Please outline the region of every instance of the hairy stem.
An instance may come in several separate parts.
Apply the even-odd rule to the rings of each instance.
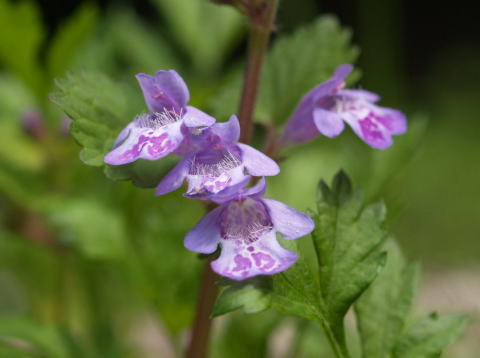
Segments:
[[[251,140],[253,123],[253,116],[262,66],[270,35],[272,30],[276,12],[278,5],[278,0],[252,0],[250,7],[246,11],[249,17],[251,26],[250,31],[246,68],[239,112],[241,131],[240,141],[248,144]],[[218,291],[215,281],[216,276],[210,268],[210,260],[206,261],[203,277],[201,284],[196,314],[191,337],[186,356],[188,358],[204,358],[207,356],[209,339],[211,324],[210,314],[213,308]],[[211,203],[206,207],[207,211],[213,209],[214,204]]]
[[[215,300],[217,295],[218,289],[215,283],[216,276],[210,267],[210,260],[206,260],[204,270],[197,306],[197,310],[192,332],[192,334],[186,356],[188,358],[203,358],[207,356],[208,344],[210,334],[211,322],[210,314],[212,311]]]
[[[263,62],[273,26],[278,5],[278,0],[257,1],[258,4],[254,5],[249,14],[251,22],[246,69],[244,77],[244,81],[239,112],[241,131],[240,142],[249,143],[252,135],[253,117]]]

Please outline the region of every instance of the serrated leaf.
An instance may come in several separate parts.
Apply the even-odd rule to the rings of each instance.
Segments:
[[[86,41],[93,31],[98,17],[98,12],[96,7],[90,2],[86,2],[77,10],[75,14],[62,24],[56,34],[49,49],[47,56],[47,64],[49,73],[52,78],[62,74],[66,70],[68,65],[82,44]]]
[[[270,307],[271,297],[269,293],[270,289],[271,281],[268,277],[256,277],[248,280],[237,282],[231,282],[231,284],[223,289],[216,300],[211,317],[215,317],[240,309],[246,313],[258,313]]]
[[[463,315],[446,317],[439,317],[436,313],[431,315],[419,321],[411,327],[409,329],[395,347],[393,353],[393,358],[428,358],[439,357],[443,349],[456,340],[463,331],[468,321],[468,317]]]
[[[128,110],[128,97],[121,87],[102,74],[89,72],[83,72],[75,74],[70,74],[65,78],[56,81],[58,91],[52,95],[52,100],[63,109],[68,116],[73,119],[70,132],[82,147],[80,158],[87,164],[95,166],[103,165],[103,158],[112,147],[115,139],[120,131],[132,118]]]
[[[322,16],[311,24],[299,29],[291,35],[279,37],[268,54],[265,62],[256,112],[256,118],[263,121],[281,123],[286,121],[303,95],[316,85],[329,78],[337,66],[344,63],[353,63],[358,56],[359,52],[358,48],[351,45],[351,35],[350,31],[341,27],[337,19],[332,16]],[[227,118],[238,106],[242,81],[240,74],[217,96],[212,105],[217,118]],[[350,83],[358,78],[358,72],[349,77]]]
[[[417,265],[406,261],[397,244],[392,239],[386,247],[388,251],[388,258],[386,266],[375,281],[355,304],[355,310],[361,339],[363,355],[364,358],[384,358],[391,357],[391,351],[403,331],[413,300],[417,284],[419,271]]]
[[[320,196],[317,206],[316,227],[312,235],[318,258],[320,281],[320,291],[325,307],[325,316],[338,342],[342,345],[344,339],[343,320],[349,308],[368,287],[376,277],[386,260],[386,253],[381,251],[381,246],[388,235],[383,227],[386,213],[383,203],[374,204],[364,207],[362,192],[352,190],[350,181],[344,173],[340,172],[334,179],[330,188],[322,181],[320,185]]]
[[[318,281],[305,260],[304,255],[299,255],[299,260],[289,269],[273,277],[272,302],[273,307],[282,313],[294,315],[308,319],[324,322],[323,313],[320,306]],[[284,241],[283,246],[288,249],[294,251],[298,251],[297,244],[293,241]]]

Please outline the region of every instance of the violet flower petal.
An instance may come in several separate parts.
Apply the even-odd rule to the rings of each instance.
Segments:
[[[260,197],[265,193],[266,189],[266,181],[264,177],[262,177],[254,186],[247,188],[242,191],[242,197],[247,197],[256,198]]]
[[[273,176],[277,175],[280,171],[280,169],[276,162],[261,152],[250,146],[242,143],[237,143],[238,147],[242,150],[242,158],[246,169],[248,173],[254,176]]]
[[[275,229],[276,230],[283,234],[284,238],[289,240],[298,238],[306,235],[313,231],[314,227],[314,223],[309,216],[296,210],[285,204],[272,199],[262,198],[261,200],[266,206],[268,210]]]
[[[240,125],[237,116],[232,115],[227,122],[217,122],[213,127],[212,125],[211,131],[220,137],[224,143],[237,143],[240,137]]]
[[[324,135],[331,138],[339,135],[344,129],[344,123],[341,117],[337,113],[330,111],[318,107],[313,110],[313,114],[314,122],[319,132]]]
[[[158,185],[155,194],[158,196],[166,194],[173,191],[177,189],[182,185],[185,178],[188,173],[190,161],[191,161],[191,156],[186,156],[164,177]]]
[[[161,112],[164,110],[174,110],[179,114],[189,101],[190,97],[187,85],[179,74],[173,70],[169,70],[167,71],[158,71],[153,77],[142,73],[135,75],[143,92],[145,100],[150,111],[155,112]]]
[[[184,245],[188,250],[205,254],[211,254],[216,250],[221,238],[219,222],[223,209],[221,205],[210,212],[200,220],[197,224],[186,236],[184,241]]]
[[[208,127],[214,124],[216,120],[211,116],[196,108],[192,106],[186,106],[186,110],[182,117],[184,125],[188,127]]]
[[[343,89],[337,93],[339,94],[337,95],[346,96],[347,96],[364,100],[369,102],[374,103],[380,100],[380,96],[377,94],[366,90],[360,89]]]

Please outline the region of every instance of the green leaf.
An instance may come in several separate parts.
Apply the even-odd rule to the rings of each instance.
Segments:
[[[89,165],[98,166],[104,165],[103,158],[111,149],[115,139],[123,127],[132,120],[133,115],[129,111],[128,105],[129,101],[126,90],[102,74],[89,72],[82,72],[75,74],[69,74],[66,78],[55,81],[59,90],[52,95],[53,102],[60,106],[67,115],[72,119],[71,132],[73,136],[83,148],[80,153],[80,159]]]
[[[319,187],[319,199],[317,207],[316,227],[312,236],[316,250],[319,267],[321,297],[324,303],[325,316],[336,339],[340,344],[344,345],[344,338],[343,319],[351,305],[355,302],[374,280],[386,261],[386,253],[381,251],[381,246],[387,236],[384,226],[386,210],[382,202],[364,207],[361,190],[353,191],[350,181],[344,173],[340,172],[334,179],[330,188],[322,181]]]
[[[246,313],[255,313],[260,312],[268,308],[270,305],[271,298],[269,294],[271,282],[268,277],[256,277],[248,280],[237,282],[231,282],[229,286],[223,289],[217,299],[213,308],[212,317],[216,317],[236,310],[241,309]]]
[[[364,358],[380,358],[391,357],[391,351],[403,331],[413,300],[418,279],[419,270],[417,265],[406,261],[398,245],[391,239],[386,247],[388,251],[388,258],[386,266],[377,279],[355,304],[355,309],[361,340]]]
[[[42,72],[39,66],[38,53],[45,36],[45,30],[41,22],[40,12],[36,4],[32,1],[23,1],[14,3],[8,0],[0,0],[0,62],[10,71],[18,76],[38,95],[43,95],[43,90],[45,83]]]
[[[98,18],[98,10],[91,2],[85,2],[76,12],[73,16],[63,23],[59,28],[50,46],[47,56],[47,65],[50,76],[55,77],[62,74],[66,69],[80,47],[89,37],[93,31]]]
[[[225,6],[219,6],[204,0],[154,0],[153,2],[165,17],[165,19],[171,30],[172,34],[184,51],[189,57],[193,65],[197,71],[210,72],[217,69],[222,62],[225,56],[233,47],[236,44],[242,29],[242,16],[235,9]]]
[[[57,229],[60,240],[66,244],[74,247],[86,257],[96,259],[113,259],[121,257],[125,254],[127,238],[126,237],[126,229],[121,216],[111,208],[105,206],[95,200],[86,198],[69,200],[61,199],[57,201],[50,198],[49,202],[44,204],[41,209],[46,213],[49,220]]]
[[[74,59],[73,68],[90,69],[103,72],[116,77],[124,77],[134,82],[135,80],[131,74],[141,72],[152,74],[160,69],[179,68],[179,61],[176,57],[174,52],[165,38],[165,33],[157,31],[143,21],[129,9],[120,7],[108,10],[106,19],[98,28],[95,34],[82,49]]]
[[[22,357],[29,357],[28,353],[33,357],[41,357],[64,358],[71,357],[67,343],[64,339],[63,332],[56,326],[39,322],[20,316],[14,316],[10,317],[0,317],[0,341],[8,341],[11,339],[21,340],[17,346],[23,347],[19,351],[23,351],[27,354]]]
[[[322,16],[311,24],[299,29],[293,34],[279,37],[268,54],[264,66],[256,115],[258,120],[282,123],[286,121],[303,95],[312,88],[330,77],[338,65],[345,63],[353,63],[358,56],[359,52],[358,48],[351,45],[351,32],[347,29],[342,28],[336,18],[332,16]],[[238,108],[242,80],[239,74],[227,88],[223,89],[212,105],[217,118],[226,118],[231,114],[232,110]],[[351,83],[359,77],[356,71],[349,79]]]
[[[305,259],[305,255],[299,254],[299,259],[291,268],[273,277],[272,303],[274,308],[280,312],[286,314],[294,315],[311,320],[315,320],[324,323],[325,321],[319,296],[319,284],[317,279],[308,265]],[[293,251],[299,251],[295,241],[284,241],[282,246]]]
[[[463,331],[468,321],[468,317],[463,315],[444,317],[439,317],[436,313],[431,315],[419,321],[411,327],[409,329],[395,347],[393,353],[393,358],[428,358],[439,357],[443,349],[457,339]]]

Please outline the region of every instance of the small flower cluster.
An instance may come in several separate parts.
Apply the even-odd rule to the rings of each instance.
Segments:
[[[239,143],[240,127],[237,117],[233,115],[228,122],[218,123],[214,118],[194,107],[189,105],[189,91],[183,79],[174,70],[157,72],[154,77],[139,73],[137,77],[150,113],[139,116],[122,130],[114,144],[113,150],[105,156],[105,163],[113,165],[123,165],[139,159],[158,160],[170,154],[182,157],[176,167],[162,179],[157,188],[156,195],[162,195],[174,191],[187,182],[186,198],[209,200],[217,204],[186,236],[184,244],[188,250],[205,254],[214,253],[220,244],[221,254],[211,265],[215,272],[232,279],[239,280],[258,275],[272,274],[285,270],[297,260],[296,254],[281,247],[277,240],[276,233],[281,233],[285,239],[295,239],[310,233],[315,226],[309,216],[275,200],[262,197],[266,187],[265,176],[276,176],[280,171],[278,165],[263,153],[246,144]],[[331,137],[338,135],[344,128],[343,121],[347,122],[360,137],[373,147],[385,148],[391,144],[391,135],[403,133],[406,129],[405,118],[400,112],[376,106],[377,96],[369,92],[357,90],[345,90],[343,80],[353,68],[348,64],[339,67],[332,78],[307,93],[293,113],[282,137],[285,146],[310,140],[321,134]],[[253,177],[261,177],[254,186],[247,186]]]

